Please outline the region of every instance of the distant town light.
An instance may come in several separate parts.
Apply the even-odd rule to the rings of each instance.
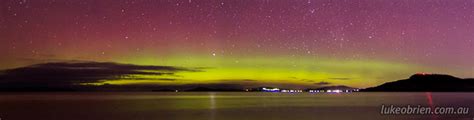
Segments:
[[[281,90],[278,88],[264,88],[266,87],[262,88],[263,91],[268,92],[278,92]]]

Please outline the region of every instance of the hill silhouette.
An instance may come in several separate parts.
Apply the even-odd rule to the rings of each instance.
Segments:
[[[369,92],[373,91],[388,92],[474,92],[474,79],[470,78],[471,79],[463,79],[455,77],[450,75],[438,74],[427,74],[423,73],[421,74],[417,74],[413,75],[407,79],[384,83],[384,84],[374,87],[364,89],[360,90]]]

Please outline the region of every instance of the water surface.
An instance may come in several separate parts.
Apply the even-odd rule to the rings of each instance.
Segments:
[[[0,116],[1,120],[116,120],[263,120],[319,120],[323,119],[332,120],[369,119],[424,119],[431,120],[458,119],[473,120],[473,116],[472,112],[468,115],[380,115],[380,109],[382,104],[389,105],[413,105],[436,106],[468,106],[474,109],[474,93],[382,93],[384,92],[366,93],[320,94],[302,93],[293,94],[289,93],[268,93],[246,92],[180,92],[176,93],[170,92],[131,92],[75,93],[0,93]]]

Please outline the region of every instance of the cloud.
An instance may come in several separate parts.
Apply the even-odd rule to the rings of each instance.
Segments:
[[[353,78],[330,78],[328,79],[339,80],[351,80]]]
[[[160,66],[142,65],[124,64],[109,62],[85,62],[72,61],[68,62],[57,62],[38,64],[17,68],[0,71],[0,87],[4,88],[13,87],[61,87],[75,85],[82,83],[94,83],[109,80],[127,79],[134,80],[152,80],[173,81],[177,79],[162,77],[165,76],[178,76],[174,73],[181,72],[201,72],[203,68],[189,68],[169,66]],[[149,76],[142,78],[138,76]],[[154,78],[149,78],[151,76]]]
[[[326,82],[322,81],[322,82],[315,83],[313,84],[318,85],[322,86],[332,84],[330,82]]]

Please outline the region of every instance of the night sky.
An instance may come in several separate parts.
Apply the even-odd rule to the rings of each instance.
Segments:
[[[460,77],[474,77],[474,1],[470,0],[286,0],[218,0],[214,1],[200,0],[27,0],[1,0],[0,5],[0,69],[10,69],[34,64],[61,61],[80,61],[113,62],[126,64],[171,66],[203,69],[199,72],[179,72],[173,75],[159,77],[165,79],[173,79],[173,81],[157,81],[146,75],[133,76],[141,80],[126,79],[104,80],[93,84],[176,84],[209,83],[268,84],[292,84],[312,86],[325,85],[346,85],[356,87],[368,87],[395,80],[406,78],[415,73],[421,72],[451,74]]]

